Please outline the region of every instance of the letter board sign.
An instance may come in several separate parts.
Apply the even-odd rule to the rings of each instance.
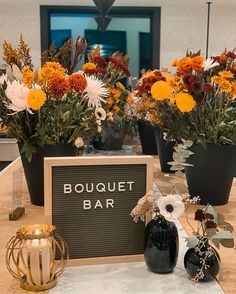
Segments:
[[[67,243],[69,250],[70,261],[75,264],[87,264],[92,263],[128,261],[139,260],[144,248],[144,230],[145,226],[142,222],[135,223],[130,215],[131,210],[135,207],[137,201],[149,191],[152,190],[153,180],[153,158],[150,156],[83,156],[77,157],[45,158],[44,162],[45,170],[45,211],[46,221],[56,226],[57,231]]]

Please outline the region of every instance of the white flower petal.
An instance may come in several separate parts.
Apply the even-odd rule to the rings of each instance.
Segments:
[[[101,120],[105,120],[106,118],[106,111],[101,107],[95,109],[95,114],[97,118],[97,119]]]
[[[94,107],[98,108],[101,106],[101,102],[105,102],[107,101],[102,98],[104,98],[110,95],[109,94],[108,90],[103,83],[103,82],[96,77],[94,76],[85,76],[87,82],[87,86],[84,92],[84,97],[87,101],[88,99],[88,106],[91,107],[91,106]]]
[[[11,104],[7,107],[10,109],[17,112],[25,110],[28,108],[28,95],[30,91],[31,90],[27,87],[23,85],[18,81],[15,80],[11,83],[9,80],[7,83],[7,87],[5,93],[6,93],[6,97],[11,101]]]

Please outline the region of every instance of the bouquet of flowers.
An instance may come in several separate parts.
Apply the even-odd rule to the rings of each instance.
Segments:
[[[157,104],[157,114],[162,123],[162,128],[166,131],[169,138],[180,139],[189,139],[195,144],[200,144],[203,146],[207,144],[236,144],[236,68],[236,54],[231,51],[224,51],[221,55],[206,59],[197,52],[196,54],[188,53],[186,57],[175,60],[172,65],[176,68],[176,74],[165,74],[165,79],[154,83],[151,88],[151,93],[153,98]]]
[[[109,88],[109,94],[106,100],[106,104],[104,108],[106,112],[106,119],[101,123],[104,127],[100,135],[100,139],[104,140],[104,138],[108,129],[113,130],[113,134],[119,130],[123,130],[127,133],[132,135],[134,132],[134,126],[133,121],[130,117],[127,112],[128,107],[133,101],[130,93],[130,89],[126,86],[127,80],[131,75],[128,68],[129,59],[127,55],[123,55],[119,52],[116,52],[111,55],[108,60],[101,56],[100,49],[99,47],[96,48],[91,50],[91,51],[88,55],[88,62],[83,65],[83,70],[87,76],[94,75],[103,81],[105,85]]]
[[[30,160],[37,146],[50,145],[65,143],[75,143],[80,147],[83,143],[82,138],[86,139],[91,137],[102,130],[102,123],[106,118],[108,111],[108,102],[105,110],[105,104],[112,94],[118,96],[114,88],[119,86],[124,93],[127,91],[121,85],[115,86],[118,80],[124,76],[125,66],[120,62],[118,63],[119,58],[111,57],[111,61],[107,65],[102,67],[106,71],[106,75],[102,74],[94,64],[93,72],[89,71],[89,64],[85,64],[82,71],[71,74],[60,63],[53,61],[44,62],[42,68],[38,69],[34,69],[31,61],[30,51],[27,45],[21,37],[18,48],[14,49],[9,43],[4,42],[3,60],[7,63],[7,74],[0,77],[0,119],[7,128],[8,134],[16,139],[22,146],[22,152],[25,152],[26,157]],[[105,65],[105,61],[100,57],[99,62],[103,61]],[[126,96],[121,93],[120,97]]]

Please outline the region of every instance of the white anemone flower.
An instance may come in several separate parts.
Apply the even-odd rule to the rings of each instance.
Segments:
[[[105,120],[106,118],[106,111],[101,107],[97,108],[95,110],[95,115],[98,120]]]
[[[204,70],[205,71],[207,71],[212,68],[219,65],[219,63],[213,60],[215,59],[212,58],[208,58],[203,62]]]
[[[12,82],[8,81],[7,83],[7,87],[5,92],[7,97],[11,102],[11,104],[7,107],[10,109],[16,112],[19,112],[27,109],[28,107],[28,95],[30,91],[31,90],[27,87],[21,84],[19,81],[15,80]]]
[[[173,195],[161,196],[157,201],[157,206],[159,207],[160,213],[165,219],[169,221],[173,221],[177,219],[180,215],[181,216],[184,211],[184,204],[180,195],[174,194]]]
[[[109,96],[109,93],[107,88],[105,87],[103,82],[96,77],[92,76],[85,76],[87,82],[87,86],[84,92],[85,93],[84,97],[88,100],[88,104],[89,108],[90,106],[98,108],[101,106],[101,101],[105,103],[107,101],[102,98]]]

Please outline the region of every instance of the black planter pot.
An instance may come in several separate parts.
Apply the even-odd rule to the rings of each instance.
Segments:
[[[137,124],[138,124],[138,128],[140,140],[142,148],[143,154],[150,155],[158,155],[157,147],[155,137],[154,127],[147,121],[139,120]]]
[[[202,260],[206,257],[206,253],[209,248],[215,253],[205,259],[207,260],[206,261],[207,268],[203,268],[203,277],[198,280],[204,282],[214,280],[218,273],[219,273],[220,267],[220,257],[217,251],[206,242],[205,246],[201,249],[202,255],[201,255],[197,252],[196,252],[195,248],[191,248],[186,251],[184,258],[184,266],[190,278],[195,278],[202,266]]]
[[[52,157],[69,156],[73,156],[77,154],[77,149],[74,145],[70,144],[60,144],[56,145],[47,145],[42,147],[38,146],[36,149],[36,153],[33,153],[31,162],[29,162],[25,155],[21,153],[21,158],[28,189],[30,195],[31,203],[35,205],[42,206],[44,205],[44,157]],[[19,144],[19,150],[21,150],[22,145]]]
[[[188,158],[187,162],[193,164],[193,167],[188,167],[185,169],[189,193],[192,196],[200,196],[201,200],[201,204],[205,205],[209,204],[214,205],[225,205],[228,201],[230,192],[232,184],[233,176],[235,169],[235,163],[236,145],[212,145],[208,144],[206,148],[204,148],[199,145],[195,145],[190,148],[195,153]]]
[[[144,255],[147,266],[150,271],[157,273],[169,273],[173,271],[176,265],[178,257],[179,245],[178,233],[175,223],[167,221],[164,218],[160,217],[159,218],[151,220],[147,225],[145,229],[145,234]]]
[[[113,126],[115,127],[104,127],[102,133],[98,138],[94,139],[93,139],[92,143],[94,147],[95,148],[99,150],[121,150],[123,145],[123,143],[126,133],[126,128],[121,129],[117,127]]]
[[[155,135],[156,143],[158,151],[161,168],[161,171],[167,173],[174,173],[174,171],[171,171],[170,168],[171,167],[168,163],[168,162],[173,161],[173,155],[175,143],[174,141],[168,141],[163,139],[163,135],[161,130],[159,127],[155,127]]]

